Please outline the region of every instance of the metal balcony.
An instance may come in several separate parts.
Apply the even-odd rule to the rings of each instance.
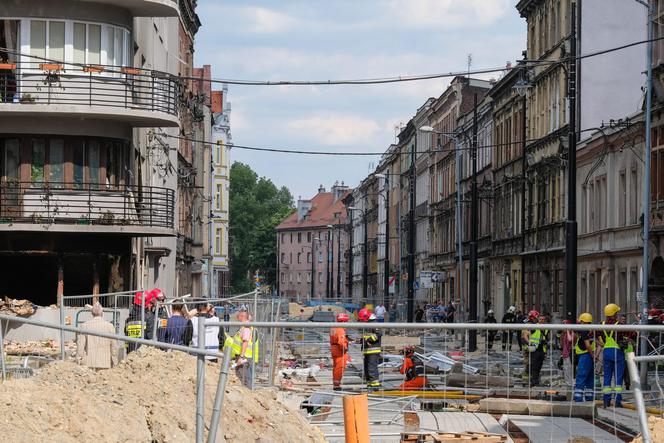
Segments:
[[[136,236],[165,236],[174,235],[174,190],[156,187],[114,186],[91,183],[74,183],[70,182],[42,183],[8,181],[0,184],[0,231],[36,231],[87,233],[115,233]]]
[[[128,9],[134,17],[177,17],[179,14],[178,4],[177,0],[77,0],[82,2],[89,3],[105,4],[126,9]]]
[[[32,63],[0,63],[0,113],[7,116],[95,118],[123,122],[133,127],[178,127],[177,115],[179,95],[179,81],[168,74],[121,67],[111,69],[97,66],[75,66],[60,64],[30,62]]]

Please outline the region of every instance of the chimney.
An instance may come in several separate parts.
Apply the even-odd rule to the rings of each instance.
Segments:
[[[340,186],[338,181],[335,181],[335,183],[332,188],[331,191],[332,191],[333,197],[334,202],[335,202],[342,197],[344,193],[348,190],[348,186],[345,186],[343,181],[342,181]]]
[[[318,189],[318,193],[320,193],[318,194],[326,192],[326,189],[325,188],[321,183]]]
[[[312,205],[311,200],[306,200],[298,199],[297,208],[297,214],[298,222],[301,222],[306,219],[310,212],[312,208]]]

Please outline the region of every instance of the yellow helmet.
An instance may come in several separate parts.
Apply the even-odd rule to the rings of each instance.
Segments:
[[[586,312],[587,313],[582,313],[579,317],[579,321],[585,323],[591,323],[593,322],[593,318],[591,314]]]
[[[618,313],[621,309],[617,304],[611,303],[607,305],[606,305],[604,309],[604,312],[607,317],[612,317]]]

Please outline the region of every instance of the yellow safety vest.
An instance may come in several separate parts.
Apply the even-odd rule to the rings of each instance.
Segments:
[[[620,347],[614,338],[614,333],[617,331],[603,331],[604,337],[604,349],[620,349]],[[605,324],[604,320],[601,324]]]
[[[585,350],[580,349],[579,345],[580,337],[577,337],[576,343],[575,346],[575,351],[576,355],[580,355],[588,353],[588,349],[583,349]],[[593,340],[589,340],[591,341],[591,350],[595,351],[596,345],[595,347],[595,343]]]
[[[529,343],[530,347],[531,346],[539,347],[543,340],[543,331],[541,330],[535,330],[534,332],[530,334]],[[542,349],[545,353],[547,350],[546,345],[544,345]]]
[[[242,342],[241,333],[242,329],[241,327],[233,337],[226,334],[226,338],[224,344],[224,348],[231,348],[231,357],[235,358],[241,355],[242,349]],[[250,327],[252,339],[248,343],[245,353],[245,358],[250,359],[253,357],[255,362],[258,363],[259,359],[259,339],[254,340],[254,329]]]
[[[364,346],[363,353],[364,355],[373,354],[377,354],[381,353],[380,341],[378,343],[378,336],[375,333],[369,334],[363,336],[363,342],[364,340],[363,348]]]

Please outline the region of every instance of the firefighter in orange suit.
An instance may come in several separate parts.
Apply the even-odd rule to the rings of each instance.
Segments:
[[[341,390],[341,382],[343,374],[348,362],[351,360],[348,351],[348,340],[345,329],[341,327],[337,327],[330,330],[330,348],[333,361],[333,390]],[[344,323],[349,321],[349,314],[341,313],[336,316],[337,323],[338,322]]]
[[[400,373],[405,375],[406,377],[405,381],[398,388],[406,390],[411,389],[420,389],[425,388],[428,384],[428,380],[424,373],[424,367],[421,361],[415,357],[414,347],[410,346],[403,349],[404,357],[404,362],[399,371]]]

